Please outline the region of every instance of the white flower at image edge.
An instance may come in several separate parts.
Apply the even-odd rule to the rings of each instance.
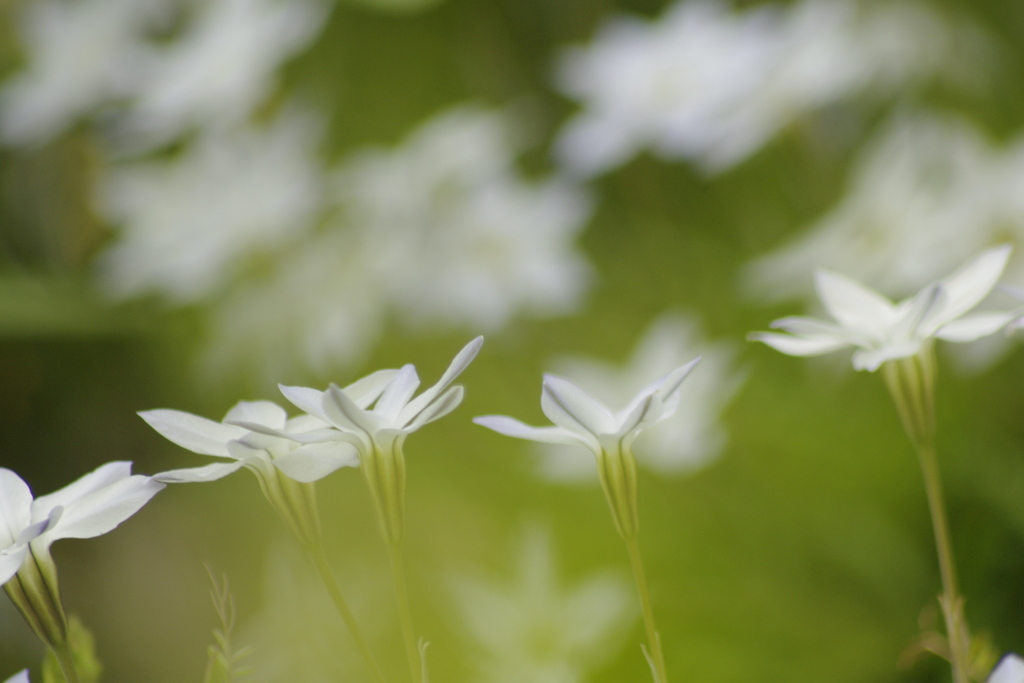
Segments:
[[[699,361],[699,357],[689,363],[678,368],[639,392],[624,409],[614,413],[600,402],[567,380],[553,375],[545,375],[542,389],[541,406],[544,413],[556,426],[546,427],[533,427],[507,416],[482,416],[475,418],[473,422],[507,436],[548,443],[582,445],[599,456],[604,451],[628,450],[636,437],[647,425],[669,418],[679,405],[679,390],[682,382]]]
[[[1003,658],[999,664],[993,671],[988,679],[987,683],[1024,683],[1024,659],[1012,654]]]
[[[28,669],[19,672],[10,678],[3,683],[31,683],[28,674]]]
[[[0,467],[0,585],[4,584],[17,574],[30,552],[38,559],[48,560],[50,544],[65,538],[91,538],[109,532],[134,514],[165,486],[145,475],[131,475],[131,462],[115,461],[104,465],[54,493],[34,499],[28,486],[14,471]]]
[[[261,475],[272,476],[275,468],[292,479],[305,483],[316,481],[342,467],[359,465],[354,448],[343,442],[322,440],[318,443],[300,444],[286,437],[285,432],[307,437],[324,431],[328,426],[325,422],[306,414],[289,420],[283,408],[270,401],[241,402],[235,405],[220,423],[182,411],[163,409],[145,411],[138,413],[149,425],[170,441],[192,452],[228,460],[199,467],[174,470],[155,475],[159,481],[174,483],[214,481],[228,475],[246,465]],[[360,386],[352,390],[358,400],[364,400]]]
[[[783,353],[796,356],[820,355],[850,346],[858,347],[851,360],[856,369],[874,371],[887,361],[915,356],[932,338],[955,342],[969,342],[996,333],[1021,315],[1021,311],[982,312],[966,315],[992,291],[1005,269],[1012,247],[1004,245],[986,251],[943,280],[930,284],[913,297],[896,304],[874,291],[844,276],[824,270],[816,272],[816,288],[823,304],[836,322],[800,316],[782,318],[773,322],[771,326],[789,334],[761,332],[749,335],[749,339],[763,342]]]

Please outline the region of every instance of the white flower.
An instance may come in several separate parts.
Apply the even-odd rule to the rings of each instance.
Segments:
[[[220,423],[181,411],[162,409],[139,412],[140,416],[159,433],[174,443],[193,452],[227,460],[200,467],[174,470],[155,475],[156,480],[171,483],[212,481],[228,475],[244,466],[253,470],[261,480],[274,477],[276,469],[298,482],[309,483],[320,479],[341,467],[358,465],[358,460],[354,450],[347,444],[335,441],[301,444],[287,438],[286,434],[304,435],[317,434],[329,427],[326,423],[307,414],[290,419],[281,407],[269,401],[243,402],[234,406]],[[374,388],[365,384],[348,388],[358,400],[372,399]],[[362,394],[362,387],[370,389],[366,395]]]
[[[48,561],[50,544],[65,538],[92,538],[109,532],[134,514],[165,486],[149,477],[131,474],[131,462],[115,461],[104,465],[60,490],[34,499],[28,485],[13,471],[0,467],[0,584],[5,584],[17,574],[28,557]]]
[[[28,671],[27,669],[17,673],[13,676],[5,681],[5,683],[31,683],[28,675]]]
[[[389,304],[397,309],[402,320],[414,326],[435,325],[491,330],[503,327],[520,312],[544,317],[575,311],[586,291],[591,271],[574,243],[590,213],[590,201],[580,189],[559,181],[529,182],[515,170],[516,148],[510,139],[508,116],[466,105],[444,112],[423,125],[395,150],[374,150],[361,153],[344,166],[339,176],[342,222],[366,247],[371,281],[380,282]]]
[[[385,538],[393,543],[400,539],[404,531],[404,507],[405,469],[403,445],[407,435],[448,414],[458,406],[463,396],[463,387],[449,385],[471,364],[483,342],[483,337],[476,337],[459,352],[439,381],[413,399],[414,394],[420,383],[414,365],[406,365],[397,371],[381,371],[365,378],[343,390],[334,385],[324,392],[309,388],[280,386],[282,392],[293,404],[330,425],[337,431],[327,435],[321,433],[304,436],[288,433],[289,437],[312,441],[323,439],[338,439],[352,444],[358,452],[361,467],[374,499]],[[364,386],[373,386],[373,391],[359,396]]]
[[[1011,654],[1004,657],[990,675],[988,679],[987,683],[1024,683],[1024,661],[1017,655]]]
[[[636,465],[631,445],[641,431],[648,426],[671,416],[678,406],[681,383],[699,361],[699,357],[641,390],[626,407],[617,412],[613,412],[582,390],[566,380],[552,375],[545,375],[540,404],[544,413],[556,426],[535,428],[507,416],[483,416],[474,418],[474,422],[508,436],[546,443],[578,445],[584,446],[595,455],[600,481],[617,530],[627,542],[635,538],[639,528]]]
[[[575,585],[567,586],[560,581],[549,535],[535,529],[524,537],[516,559],[516,574],[508,579],[463,577],[451,583],[456,605],[472,646],[468,659],[475,662],[482,683],[582,683],[590,673],[611,659],[624,632],[634,620],[631,591],[627,582],[612,573],[589,576]]]
[[[966,315],[984,299],[996,285],[1005,267],[1011,248],[1005,245],[984,252],[948,277],[926,287],[915,296],[895,304],[876,292],[844,276],[821,270],[815,276],[820,299],[836,322],[804,317],[790,317],[777,320],[771,325],[788,333],[752,333],[750,340],[761,341],[786,354],[801,356],[819,355],[850,346],[859,348],[852,356],[855,369],[874,371],[885,362],[917,355],[932,338],[958,342],[968,342],[995,333],[1020,316],[1020,312],[989,312]]]
[[[134,107],[128,112],[125,126],[128,132],[141,133],[153,144],[176,137],[192,128],[228,128],[244,122],[269,94],[274,72],[286,59],[306,46],[316,35],[326,15],[326,6],[311,0],[206,0],[195,4],[197,11],[182,35],[166,45],[154,45],[151,49],[147,77],[140,85]]]
[[[618,365],[582,358],[564,358],[555,362],[554,369],[588,387],[603,400],[612,401],[619,396],[634,394],[652,377],[666,372],[702,352],[701,371],[688,380],[688,391],[679,393],[680,403],[673,418],[649,426],[640,436],[641,452],[639,463],[661,474],[674,475],[691,471],[717,456],[726,441],[725,433],[719,421],[720,414],[739,388],[744,378],[735,368],[736,348],[725,342],[708,343],[704,338],[697,320],[689,315],[669,313],[653,322],[624,365]],[[593,474],[593,467],[570,448],[544,444],[539,465],[544,473],[555,480],[576,481]]]
[[[1024,238],[1024,205],[1020,201],[1019,187],[1024,178],[1023,155],[1005,152],[993,146],[973,124],[961,119],[929,113],[915,112],[895,116],[856,162],[846,194],[838,205],[794,240],[751,264],[746,271],[746,289],[755,297],[770,301],[811,294],[808,279],[800,275],[817,266],[845,273],[859,280],[874,282],[880,290],[908,295],[959,266],[965,253],[975,253],[1016,234]]]
[[[176,160],[122,164],[113,171],[102,194],[103,209],[118,227],[119,237],[100,259],[100,278],[113,296],[130,297],[156,290],[179,304],[205,298],[226,283],[254,254],[272,253],[308,230],[322,205],[321,176],[314,152],[319,125],[307,116],[288,111],[267,129],[241,128],[222,135],[201,137]]]
[[[61,132],[79,117],[102,105],[127,94],[138,78],[141,49],[141,35],[162,9],[160,0],[35,0],[24,5],[20,32],[28,50],[26,67],[6,84],[0,96],[0,132],[5,140],[14,144],[43,143]]]

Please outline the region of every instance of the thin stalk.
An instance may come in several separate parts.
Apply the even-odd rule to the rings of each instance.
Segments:
[[[355,641],[362,656],[367,669],[378,683],[386,683],[386,679],[371,652],[367,642],[358,626],[352,613],[348,606],[331,570],[322,549],[307,546],[308,553],[338,611]]]
[[[400,543],[392,542],[388,546],[395,592],[397,601],[404,642],[412,678],[415,683],[423,683],[423,669],[413,623],[409,601]]]
[[[69,643],[66,639],[65,641],[51,648],[57,659],[66,683],[79,683],[79,677]]]
[[[656,683],[667,683],[668,679],[659,635],[656,626],[644,568],[637,536],[624,537],[629,556],[636,586],[640,599],[648,644],[650,650],[649,659],[656,677]]]

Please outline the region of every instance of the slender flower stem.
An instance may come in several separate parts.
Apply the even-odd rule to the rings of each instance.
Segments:
[[[667,683],[668,679],[659,635],[656,626],[641,554],[638,539],[636,535],[624,538],[629,555],[636,586],[640,599],[648,644],[650,649],[649,660],[655,673],[656,683]]]
[[[52,650],[56,657],[66,682],[67,683],[79,683],[80,680],[69,643],[66,639],[62,644],[52,646]]]
[[[365,663],[366,667],[377,683],[386,683],[386,680],[370,650],[367,642],[358,626],[352,613],[348,606],[332,572],[322,549],[306,545],[306,549],[337,609],[356,643]]]
[[[411,613],[400,543],[396,541],[388,544],[394,586],[399,613],[404,642],[412,678],[415,683],[423,683],[423,668]]]

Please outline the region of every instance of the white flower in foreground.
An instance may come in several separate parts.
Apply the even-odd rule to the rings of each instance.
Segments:
[[[5,683],[30,683],[29,674],[27,669],[21,671],[5,681]]]
[[[1024,683],[1024,660],[1016,655],[1010,654],[1003,658],[998,665],[989,676],[987,683]]]
[[[316,120],[289,110],[267,128],[241,128],[222,135],[201,137],[175,160],[122,164],[113,170],[101,194],[101,207],[117,228],[118,237],[100,258],[100,280],[112,297],[132,297],[155,291],[180,304],[206,298],[232,278],[250,258],[263,254],[271,255],[309,229],[322,206],[321,175],[315,152],[319,126]]]
[[[442,325],[488,331],[502,327],[520,313],[543,317],[573,312],[579,305],[590,281],[590,267],[575,243],[591,212],[589,197],[579,188],[557,180],[530,181],[517,171],[514,160],[519,151],[510,132],[511,116],[473,106],[458,106],[428,120],[394,150],[369,150],[352,158],[339,173],[339,198],[343,221],[374,256],[368,263],[403,322],[416,326]]]
[[[516,575],[506,578],[462,577],[450,583],[471,650],[467,654],[470,662],[475,662],[481,683],[582,683],[594,671],[612,659],[635,616],[630,586],[613,572],[591,575],[572,585],[564,585],[560,578],[549,535],[535,529],[524,537],[515,562]]]
[[[640,464],[660,474],[673,475],[692,471],[716,457],[725,444],[726,436],[719,419],[721,412],[731,400],[745,378],[735,366],[736,349],[733,344],[725,342],[710,343],[704,338],[698,319],[681,313],[668,313],[654,321],[623,365],[576,357],[556,359],[552,366],[557,373],[591,389],[592,393],[603,401],[613,401],[620,396],[635,394],[653,377],[669,371],[701,352],[701,371],[687,380],[688,390],[679,394],[680,405],[672,419],[652,424],[639,436]],[[553,480],[576,481],[592,476],[594,467],[573,448],[551,444],[538,447],[542,456],[538,462],[542,472]]]
[[[682,382],[699,361],[699,357],[644,388],[622,410],[615,412],[567,380],[551,375],[545,375],[542,389],[541,406],[544,413],[555,425],[550,427],[533,427],[507,416],[483,416],[474,418],[474,422],[504,435],[545,443],[580,445],[590,450],[596,457],[600,479],[618,531],[626,540],[635,537],[638,527],[636,492],[636,465],[631,444],[643,429],[674,414],[680,402],[679,392]]]
[[[463,387],[450,385],[468,366],[476,356],[483,342],[483,337],[476,337],[460,351],[437,383],[413,399],[420,382],[415,367],[409,363],[397,371],[381,371],[359,381],[344,390],[334,385],[324,392],[309,388],[280,386],[282,393],[296,406],[333,427],[333,434],[287,435],[313,442],[322,439],[335,439],[352,444],[358,452],[360,465],[373,496],[385,538],[393,544],[402,538],[404,527],[405,466],[403,444],[408,435],[455,410],[463,398]],[[362,389],[368,382],[375,390],[360,397],[352,388]]]
[[[820,298],[835,322],[806,317],[789,317],[776,320],[771,326],[787,333],[752,333],[748,339],[763,342],[784,353],[797,356],[819,355],[851,346],[859,348],[852,356],[855,369],[874,371],[886,362],[918,355],[932,339],[960,342],[969,342],[995,333],[1020,316],[1020,312],[985,312],[968,315],[995,287],[1005,267],[1012,248],[1005,245],[984,252],[948,277],[926,287],[915,296],[895,304],[873,290],[843,276],[827,271],[817,271],[816,283]]]
[[[0,467],[0,582],[41,639],[52,646],[63,643],[66,637],[67,621],[60,599],[55,566],[50,556],[50,544],[68,538],[90,538],[110,532],[144,506],[164,485],[147,476],[131,474],[131,462],[115,461],[104,465],[60,490],[34,499],[28,485],[13,471]]]

